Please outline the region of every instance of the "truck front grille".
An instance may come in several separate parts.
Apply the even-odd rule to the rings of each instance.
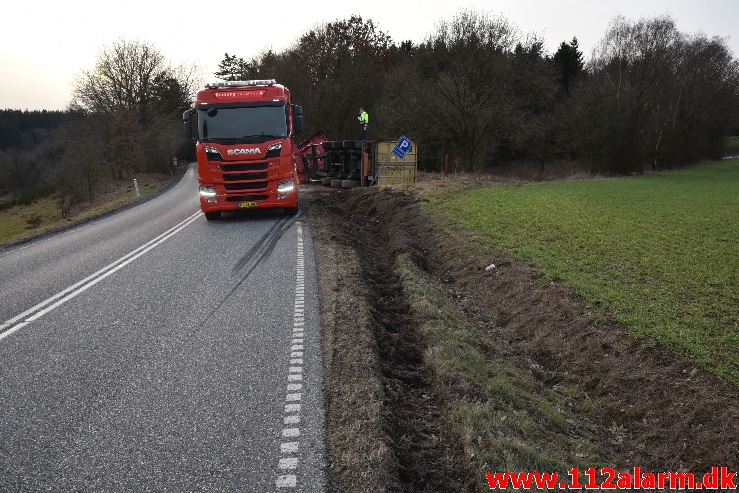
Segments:
[[[256,162],[258,163],[238,164],[230,164],[224,163],[220,165],[222,172],[232,172],[255,171],[260,171],[268,169],[268,162]]]
[[[267,200],[269,197],[266,195],[242,195],[240,196],[230,196],[226,198],[227,203],[228,202],[254,201],[260,201]]]
[[[227,201],[235,201],[263,200],[267,199],[249,199],[255,193],[264,193],[268,187],[269,169],[269,163],[265,161],[261,162],[238,162],[230,164],[226,162],[219,165],[224,187],[227,193]]]
[[[224,181],[235,181],[258,180],[264,180],[268,178],[268,172],[264,172],[250,173],[229,173],[231,174],[223,173],[222,175]]]
[[[224,184],[224,188],[228,191],[250,190],[261,189],[266,189],[269,183],[265,181],[258,181],[260,182],[240,183],[228,183]]]

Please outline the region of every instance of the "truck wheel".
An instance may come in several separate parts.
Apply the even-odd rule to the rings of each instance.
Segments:
[[[284,214],[290,216],[295,216],[298,212],[298,207],[284,207],[283,210]]]
[[[207,220],[211,221],[212,220],[216,220],[220,219],[221,215],[221,212],[206,212],[204,214]]]

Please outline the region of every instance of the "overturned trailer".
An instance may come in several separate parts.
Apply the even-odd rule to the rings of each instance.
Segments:
[[[327,140],[313,146],[302,153],[304,165],[311,182],[339,188],[350,188],[374,185],[404,189],[415,183],[417,172],[417,144],[413,144],[401,155],[395,152],[396,142],[388,141],[370,141],[354,140],[332,141]]]

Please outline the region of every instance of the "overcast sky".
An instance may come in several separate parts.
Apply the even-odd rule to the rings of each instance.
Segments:
[[[204,80],[215,80],[213,73],[226,53],[248,59],[269,48],[280,52],[313,27],[357,14],[374,21],[377,27],[397,42],[408,40],[419,42],[432,32],[438,21],[451,18],[463,8],[505,17],[523,33],[534,33],[543,38],[548,53],[554,53],[561,42],[577,37],[586,58],[605,33],[610,22],[618,15],[634,20],[669,14],[681,32],[726,37],[735,57],[739,56],[739,0],[481,0],[433,2],[426,0],[369,0],[354,2],[343,0],[222,1],[162,0],[26,0],[5,2],[2,8],[2,27],[0,31],[0,109],[63,110],[70,101],[73,80],[83,71],[92,69],[100,52],[120,39],[144,41],[160,50],[171,64],[197,64]]]

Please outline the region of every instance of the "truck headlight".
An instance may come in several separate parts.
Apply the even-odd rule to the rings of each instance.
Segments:
[[[264,157],[265,159],[270,158],[279,157],[281,152],[282,142],[278,142],[269,146],[266,152]]]
[[[200,186],[199,189],[199,193],[201,197],[214,197],[216,196],[216,192],[215,187],[211,186]]]
[[[280,182],[278,185],[278,192],[283,193],[290,192],[294,190],[295,186],[293,181],[289,181],[287,182]]]
[[[218,149],[214,147],[208,146],[203,146],[206,153],[206,158],[211,161],[222,161],[224,160],[222,155]]]

